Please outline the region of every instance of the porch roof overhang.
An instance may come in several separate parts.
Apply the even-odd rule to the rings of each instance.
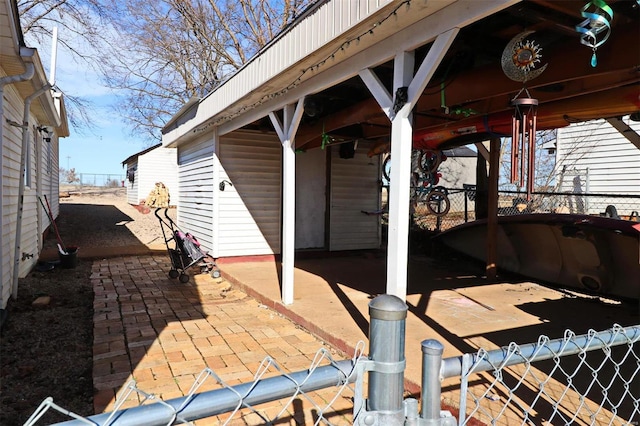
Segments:
[[[163,130],[163,144],[176,146],[216,126],[220,135],[242,127],[273,131],[265,117],[304,96],[316,106],[316,115],[305,114],[296,135],[296,148],[305,149],[320,146],[322,133],[330,133],[336,140],[389,138],[390,121],[357,74],[367,68],[391,91],[393,74],[392,58],[399,52],[416,50],[416,58],[424,57],[435,37],[452,28],[460,28],[460,32],[414,108],[414,135],[453,131],[479,121],[484,125],[489,117],[503,119],[511,114],[510,102],[524,84],[506,77],[500,62],[503,51],[512,39],[523,31],[535,31],[530,37],[542,47],[542,62],[549,66],[539,77],[526,83],[527,88],[540,103],[539,128],[558,128],[575,121],[622,116],[640,111],[640,51],[633,48],[640,38],[640,6],[635,2],[612,0],[608,2],[614,11],[610,38],[597,49],[598,65],[590,66],[591,49],[581,44],[580,35],[575,29],[584,19],[581,15],[584,0],[532,0],[452,1],[445,0],[421,2],[373,2],[379,6],[355,16],[342,9],[336,14],[342,2],[332,1],[323,2],[262,51],[247,65],[201,101],[192,103],[173,118]],[[489,127],[486,132],[453,139],[449,146],[463,145],[492,134]],[[324,34],[328,20],[346,14],[351,20],[348,25],[336,24]],[[303,34],[313,34],[307,44]]]
[[[247,64],[192,108],[173,117],[163,129],[163,145],[179,144],[212,127],[224,125],[219,134],[234,130],[279,110],[305,94],[318,92],[355,76],[362,69],[388,61],[397,51],[414,49],[446,29],[440,25],[433,31],[420,30],[420,22],[447,7],[455,4],[457,0],[439,0],[424,2],[415,2],[383,0],[364,2],[343,2],[339,0],[327,0],[318,3],[264,48]],[[456,8],[461,19],[468,20],[474,15],[483,15],[520,0],[491,0]],[[406,7],[410,3],[411,13],[402,13]],[[385,47],[378,45],[386,40]]]

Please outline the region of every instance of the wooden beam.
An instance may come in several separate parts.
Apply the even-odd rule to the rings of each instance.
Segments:
[[[637,48],[631,52],[629,46],[636,45],[638,40],[637,26],[613,33],[607,42],[607,49],[603,48],[598,51],[598,66],[595,70],[590,64],[589,59],[592,52],[587,49],[582,49],[576,40],[569,44],[553,47],[554,51],[544,55],[541,62],[550,64],[547,70],[526,85],[532,92],[539,88],[559,83],[566,88],[572,80],[593,79],[609,74],[618,74],[629,79],[638,74],[637,66],[640,62],[640,52]],[[451,105],[462,105],[491,97],[495,99],[502,97],[506,106],[512,96],[522,88],[522,84],[508,79],[504,74],[499,64],[492,64],[484,67],[467,71],[451,77],[454,81],[445,88],[446,104]],[[429,89],[431,93],[421,97],[416,106],[416,111],[428,111],[441,106],[441,91],[434,87]],[[540,92],[542,96],[563,96],[562,92],[556,94]],[[575,92],[580,95],[580,89],[576,87]]]
[[[378,120],[382,118],[389,122],[382,110],[374,98],[370,99],[343,110],[338,113],[325,117],[312,125],[302,126],[298,131],[296,138],[296,146],[300,147],[317,138],[321,137],[323,133],[329,133],[338,129],[357,123],[365,122],[371,119]]]
[[[391,131],[391,173],[388,197],[389,213],[388,217],[387,270],[386,293],[397,296],[404,301],[407,294],[409,215],[411,168],[412,136],[411,105],[407,102],[397,111],[393,111],[393,117]],[[414,58],[414,52],[399,52],[394,61],[394,94],[401,87],[408,87],[412,81]]]
[[[640,81],[640,74],[636,67],[640,60],[637,54],[630,54],[624,42],[629,42],[629,36],[637,37],[636,33],[618,35],[618,42],[609,49],[599,53],[599,64],[597,69],[593,70],[588,63],[582,65],[580,49],[572,49],[562,53],[577,65],[569,67],[550,67],[528,87],[544,107],[557,110],[557,118],[548,125],[566,125],[562,116],[566,115],[574,117],[571,110],[583,102],[577,102],[577,98],[584,99],[588,102],[604,96],[607,104],[618,98],[612,93],[607,95],[607,91],[620,91],[618,87]],[[521,84],[505,77],[499,67],[491,66],[457,76],[454,82],[446,88],[446,102],[450,105],[465,105],[484,114],[510,110],[509,102],[514,93],[521,89]],[[306,128],[301,128],[296,143],[300,146],[321,135],[323,130],[329,132],[353,124],[384,120],[385,114],[373,97],[327,117],[321,122]],[[440,109],[441,99],[439,91],[429,94],[423,94],[417,102],[415,109],[417,115],[413,130],[418,130],[447,123],[451,116],[441,118],[431,115],[427,117],[423,114]],[[536,88],[556,84],[563,86],[559,93],[541,91]],[[553,57],[547,62],[562,63],[566,59]],[[612,110],[611,115],[627,112],[628,108]],[[586,119],[596,118],[590,113]],[[550,105],[557,102],[557,108]],[[495,87],[501,88],[496,92]]]
[[[477,143],[475,143],[475,145],[478,151],[482,156],[485,160],[485,161],[490,162],[490,155],[489,151],[485,146],[483,143],[479,142]]]
[[[633,129],[618,117],[606,119],[608,123],[611,125],[617,130],[635,146],[640,150],[640,135]]]
[[[486,276],[489,281],[494,282],[497,278],[497,240],[498,226],[497,222],[499,163],[500,158],[500,138],[495,137],[490,140],[490,154],[488,200],[487,235],[487,249]]]

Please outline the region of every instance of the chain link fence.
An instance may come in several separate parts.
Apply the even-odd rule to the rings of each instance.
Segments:
[[[511,343],[508,347],[491,351],[481,349],[476,353],[443,360],[442,377],[461,376],[459,425],[465,425],[477,420],[486,424],[555,425],[637,425],[640,417],[640,326],[624,327],[617,325],[610,330],[599,332],[591,330],[587,334],[578,336],[567,330],[563,338],[552,340],[542,335],[536,343],[521,345]]]
[[[358,377],[362,377],[362,364],[367,359],[362,355],[364,343],[357,345],[356,355],[350,360],[335,361],[327,350],[320,349],[308,369],[292,373],[287,372],[273,359],[267,356],[261,363],[251,382],[231,386],[212,369],[204,369],[197,377],[186,396],[164,401],[138,387],[133,380],[127,383],[118,394],[113,411],[88,417],[84,417],[68,411],[54,403],[50,397],[44,401],[26,422],[24,426],[35,426],[49,410],[57,411],[73,419],[59,425],[134,425],[143,426],[189,424],[193,421],[202,420],[207,424],[240,424],[255,425],[284,423],[305,424],[348,424],[353,422],[355,388],[354,383]]]
[[[528,202],[526,193],[511,191],[499,191],[498,198],[498,215],[503,216],[536,213],[564,213],[596,215],[622,219],[640,221],[640,195],[606,194],[563,192],[534,192]],[[463,223],[475,220],[476,215],[475,211],[476,189],[474,185],[466,185],[462,188],[447,188],[446,192],[450,205],[449,211],[444,215],[440,217],[430,213],[424,205],[418,203],[414,209],[414,223],[422,229],[435,230],[445,230]]]
[[[324,349],[319,350],[309,369],[288,374],[270,357],[263,361],[252,381],[232,386],[209,368],[202,371],[186,396],[165,401],[143,391],[131,382],[122,389],[112,412],[86,417],[68,411],[46,398],[24,425],[34,426],[52,409],[73,419],[58,425],[141,426],[187,424],[204,419],[206,424],[353,424],[370,426],[379,425],[439,425],[443,426],[489,424],[512,425],[637,425],[640,413],[640,325],[625,327],[616,325],[610,330],[579,335],[567,330],[562,338],[553,340],[541,335],[537,342],[523,345],[512,343],[500,349],[484,350],[443,359],[444,346],[437,340],[429,339],[422,342],[421,401],[404,397],[406,304],[396,296],[382,295],[370,301],[369,356],[364,355],[365,343],[358,343],[353,359],[337,361]],[[458,419],[442,407],[442,388],[444,380],[458,378]]]
[[[105,174],[83,173],[76,173],[70,174],[66,171],[61,174],[60,181],[61,185],[70,185],[84,187],[84,186],[97,187],[106,187],[110,188],[123,187],[125,186],[125,175],[121,174]]]

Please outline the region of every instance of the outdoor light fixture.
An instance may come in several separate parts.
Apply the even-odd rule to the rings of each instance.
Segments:
[[[219,184],[219,189],[220,191],[224,191],[225,189],[225,185],[228,184],[229,186],[233,186],[233,185],[230,181],[226,180],[222,180]]]
[[[304,104],[304,112],[310,117],[316,117],[322,112],[323,108],[321,104],[321,103],[314,99],[305,99]]]
[[[43,140],[48,143],[52,142],[51,141],[51,137],[53,133],[48,127],[44,126],[40,126],[36,128],[43,136]]]

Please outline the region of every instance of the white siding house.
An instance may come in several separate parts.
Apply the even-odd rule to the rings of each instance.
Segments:
[[[165,148],[159,144],[132,155],[124,160],[122,164],[126,169],[127,202],[133,205],[137,205],[147,198],[158,182],[162,182],[169,191],[170,199],[170,205],[176,205],[178,197],[178,178],[177,149],[173,148]]]
[[[0,274],[2,285],[0,293],[0,310],[4,310],[10,298],[18,295],[18,278],[26,276],[37,263],[42,246],[43,234],[50,225],[47,214],[43,209],[38,198],[49,201],[54,218],[58,216],[59,210],[58,195],[59,191],[58,138],[69,136],[62,94],[54,91],[48,83],[37,51],[24,45],[15,1],[1,1],[0,6],[0,110],[2,117],[0,132],[2,143],[2,159],[1,190],[2,212],[0,219],[2,253],[0,264]]]
[[[593,120],[586,122],[573,124],[558,130],[556,144],[557,179],[560,192],[576,192],[607,195],[640,195],[640,150],[606,120]],[[607,205],[616,205],[616,199],[603,197],[586,197],[585,202],[586,214],[598,214],[604,212]],[[628,203],[623,203],[622,209],[618,206],[618,213],[628,215],[632,210],[640,211],[640,200],[636,199],[638,203],[635,207]],[[640,132],[640,122],[633,121],[627,116],[622,120],[636,132]]]

